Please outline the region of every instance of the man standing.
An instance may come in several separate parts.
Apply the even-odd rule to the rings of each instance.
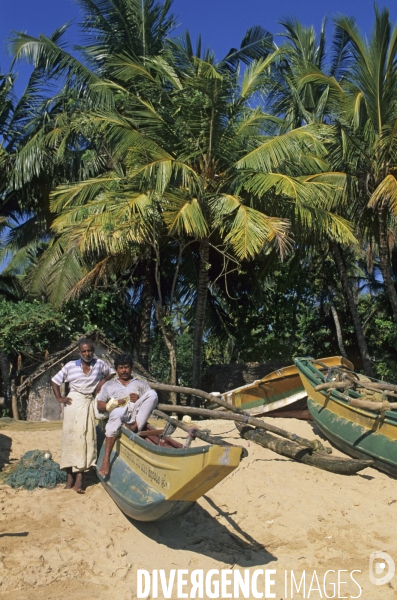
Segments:
[[[84,338],[79,341],[79,349],[80,359],[68,362],[52,379],[52,387],[58,402],[64,405],[64,411],[62,441],[60,468],[67,470],[67,478],[66,489],[73,489],[79,493],[84,493],[82,484],[83,472],[95,465],[97,456],[94,405],[94,394],[100,390],[104,383],[113,377],[115,373],[104,361],[93,357],[94,349],[92,341]],[[61,396],[60,387],[65,382],[69,383],[70,391],[67,397]]]
[[[156,407],[158,400],[157,393],[143,380],[132,377],[132,358],[128,353],[117,356],[114,364],[118,377],[104,384],[97,398],[98,411],[106,411],[106,402],[112,398],[118,401],[119,406],[111,411],[105,429],[106,441],[104,457],[99,473],[104,477],[110,474],[110,455],[123,423],[133,432],[139,432],[144,428],[152,411]],[[124,403],[127,397],[129,402]]]

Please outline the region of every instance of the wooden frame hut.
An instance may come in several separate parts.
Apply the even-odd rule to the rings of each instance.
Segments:
[[[90,339],[94,343],[95,357],[100,358],[112,367],[116,356],[124,352],[107,339],[101,331],[96,330],[83,335],[61,350],[55,353],[38,367],[16,390],[19,414],[26,415],[27,421],[57,420],[62,419],[63,406],[58,403],[53,393],[51,385],[51,378],[69,361],[78,359],[78,341],[83,337]],[[133,362],[133,372],[137,377],[141,377],[154,382],[154,378],[138,363]]]
[[[266,363],[253,362],[245,363],[215,364],[209,366],[205,372],[201,383],[202,389],[209,393],[214,392],[226,392],[254,382],[273,372],[284,367],[291,365],[293,361],[292,357],[283,361],[270,361]]]

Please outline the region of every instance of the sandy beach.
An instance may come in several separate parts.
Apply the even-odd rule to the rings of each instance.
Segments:
[[[200,500],[188,514],[174,521],[159,523],[136,523],[123,515],[93,475],[83,496],[59,487],[53,490],[17,491],[3,484],[0,488],[0,596],[12,600],[50,600],[62,597],[129,600],[137,598],[137,570],[165,569],[167,576],[172,569],[203,570],[205,575],[210,569],[250,570],[267,569],[277,570],[271,577],[275,582],[271,589],[277,599],[298,598],[359,597],[369,600],[397,598],[397,574],[387,585],[377,586],[369,582],[368,567],[371,552],[384,551],[397,561],[397,486],[395,480],[371,468],[349,477],[330,473],[297,463],[239,438],[234,426],[224,421],[200,422],[200,428],[210,427],[212,432],[247,447],[249,455],[232,474]],[[54,460],[59,460],[61,435],[60,429],[21,431],[8,427],[0,429],[1,464],[19,458],[29,449],[51,450]],[[275,419],[273,423],[312,439],[317,432],[313,423]],[[298,584],[305,570],[305,591],[291,590],[291,570]],[[258,580],[258,592],[264,592],[263,578]],[[160,586],[158,598],[164,597]],[[327,570],[326,585],[322,581]],[[338,590],[338,569],[341,583]],[[354,580],[349,575],[355,569]],[[178,598],[175,589],[172,598]]]

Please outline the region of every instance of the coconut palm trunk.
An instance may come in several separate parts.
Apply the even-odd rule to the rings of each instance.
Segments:
[[[397,322],[397,295],[393,279],[391,273],[389,247],[388,239],[387,216],[387,209],[382,202],[378,210],[379,230],[379,251],[380,267],[385,286],[393,313],[394,320]]]
[[[339,351],[343,357],[347,358],[347,354],[344,346],[342,330],[338,314],[335,306],[332,301],[331,303],[330,301],[330,308],[333,318],[334,321],[337,338],[337,340]]]
[[[208,240],[203,240],[200,245],[200,255],[198,275],[197,298],[196,305],[193,348],[192,388],[199,388],[201,384],[202,346],[208,290],[208,276],[209,254],[209,244]]]
[[[344,294],[352,318],[357,340],[365,374],[369,376],[374,376],[373,370],[367,345],[362,325],[358,313],[352,290],[350,286],[349,280],[341,249],[338,243],[333,242],[331,248],[341,281]]]
[[[165,324],[165,313],[164,308],[159,301],[154,301],[155,313],[158,324],[169,353],[170,373],[169,383],[174,386],[178,386],[177,365],[176,344],[175,335]],[[171,403],[177,405],[177,394],[171,391],[170,396]]]
[[[145,266],[143,286],[141,302],[141,321],[140,319],[141,333],[139,343],[139,361],[146,370],[149,370],[150,335],[150,330],[153,300],[153,281],[151,269],[151,260],[149,259],[145,261]]]

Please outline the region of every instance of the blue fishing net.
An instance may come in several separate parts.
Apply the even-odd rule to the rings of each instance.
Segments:
[[[28,490],[32,490],[38,487],[45,488],[54,488],[57,484],[66,482],[67,477],[66,472],[61,470],[58,463],[54,462],[51,458],[45,458],[46,451],[32,450],[24,454],[17,467],[9,477],[4,482],[13,488],[24,488]]]

